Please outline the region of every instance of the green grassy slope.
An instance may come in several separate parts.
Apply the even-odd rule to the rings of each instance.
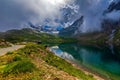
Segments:
[[[104,46],[106,45],[106,41],[108,40],[108,34],[100,32],[95,32],[93,33],[83,34],[77,37],[77,39],[78,39],[80,43],[93,45]]]
[[[43,43],[56,43],[69,42],[76,41],[74,39],[66,38],[65,39],[61,37],[56,36],[44,33],[37,32],[33,30],[28,28],[25,28],[21,30],[10,30],[6,32],[0,34],[0,38],[6,39],[5,40],[13,43],[22,42],[30,42],[41,41]]]
[[[3,80],[13,79],[16,80],[18,79],[23,80],[74,80],[78,79],[87,80],[94,80],[92,76],[90,75],[86,75],[85,73],[74,67],[69,63],[65,61],[66,60],[60,58],[56,56],[52,53],[45,49],[44,45],[39,45],[33,44],[29,43],[31,44],[27,44],[27,46],[19,50],[12,52],[10,52],[5,55],[0,57],[0,79]]]

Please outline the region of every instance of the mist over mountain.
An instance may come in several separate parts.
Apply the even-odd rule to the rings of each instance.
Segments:
[[[18,28],[30,27],[29,22],[31,23],[39,29],[39,27],[44,26],[50,26],[54,28],[60,26],[64,28],[69,28],[67,27],[72,26],[81,16],[85,17],[83,18],[83,22],[81,25],[77,25],[77,33],[81,33],[94,32],[103,30],[103,26],[102,25],[105,20],[118,21],[119,21],[120,17],[120,8],[119,3],[120,5],[120,0],[58,0],[28,0],[10,0],[12,1],[5,0],[1,0],[0,3],[0,11],[1,9],[0,16],[0,31],[3,31],[15,28],[20,29]]]
[[[79,32],[82,33],[80,32],[84,33],[89,32],[93,32],[98,31],[98,32],[104,29],[102,29],[102,24],[104,21],[105,20],[111,20],[117,22],[115,21],[119,21],[120,17],[120,10],[119,12],[120,8],[119,10],[120,6],[119,7],[120,3],[120,0],[111,0],[113,1],[109,0],[87,0],[83,1],[80,1],[79,5],[83,5],[81,6],[80,7],[80,14],[81,12],[84,17],[84,21],[83,23],[79,28]]]
[[[77,4],[80,4],[81,3],[81,6],[82,4],[80,11],[78,11],[82,13],[84,17],[83,20],[84,20],[82,24],[74,27],[78,28],[77,33],[78,34],[84,33],[99,32],[103,31],[111,33],[109,32],[112,32],[112,30],[118,28],[120,21],[120,0],[111,0],[113,1],[107,0],[98,0],[98,3],[91,2],[91,3],[83,1],[84,2],[80,1],[80,3]],[[74,25],[71,25],[71,26],[67,28],[67,30],[66,28],[62,31],[60,33],[64,32],[66,30],[67,33],[68,34],[72,32],[69,32],[68,28],[72,28],[70,27]],[[63,35],[67,35],[64,33],[63,33]],[[90,7],[87,6],[90,5]],[[77,21],[76,19],[75,23]],[[80,23],[80,22],[81,21],[77,22]]]
[[[62,18],[62,13],[61,9],[69,8],[74,9],[74,8],[71,3],[73,3],[73,1],[71,0],[42,0],[13,0],[7,1],[9,0],[0,0],[0,25],[1,31],[15,28],[23,28],[28,26],[28,22],[30,22],[34,24],[36,26],[42,25],[46,25],[53,26],[53,27],[58,26],[62,24],[63,24]]]
[[[73,37],[78,33],[79,29],[79,27],[83,24],[84,20],[83,21],[84,17],[82,16],[77,20],[70,26],[60,31],[59,35],[62,36],[64,36],[69,37],[67,36]]]

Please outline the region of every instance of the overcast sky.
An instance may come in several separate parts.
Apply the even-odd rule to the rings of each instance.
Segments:
[[[27,23],[28,22],[32,22],[34,24],[40,24],[44,23],[45,19],[49,19],[52,21],[48,24],[56,25],[58,24],[53,21],[56,19],[60,19],[61,17],[60,9],[65,7],[68,4],[72,2],[73,1],[67,0],[0,0],[0,11],[1,9],[0,14],[0,30],[5,30],[13,28],[19,28],[24,27]]]
[[[42,25],[47,24],[51,26],[58,26],[62,24],[58,22],[56,22],[56,18],[58,20],[63,20],[63,12],[60,11],[64,8],[69,8],[73,9],[73,12],[76,12],[79,16],[79,14],[84,16],[84,22],[81,28],[82,32],[87,32],[89,30],[93,31],[96,30],[100,30],[100,25],[102,17],[103,18],[102,14],[105,9],[107,9],[107,8],[109,4],[112,0],[0,0],[0,31],[4,31],[9,29],[22,28],[27,26],[28,22],[31,22],[36,25]],[[113,12],[112,14],[106,15],[110,18],[114,18],[110,16],[119,14],[119,12]],[[50,20],[49,23],[46,23],[46,20]],[[76,19],[79,17],[75,17]],[[117,15],[116,17],[118,17]]]

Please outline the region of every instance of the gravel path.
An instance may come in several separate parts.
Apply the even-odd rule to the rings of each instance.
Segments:
[[[26,45],[13,45],[12,47],[2,48],[0,48],[0,56],[1,56],[7,53],[8,52],[14,51],[19,49],[25,46]]]

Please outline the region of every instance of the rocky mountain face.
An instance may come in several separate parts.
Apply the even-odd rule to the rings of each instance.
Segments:
[[[102,27],[104,32],[108,34],[108,42],[110,37],[112,34],[113,41],[112,39],[112,43],[114,43],[116,45],[120,45],[120,18],[116,17],[119,19],[115,20],[109,19],[103,20]],[[113,1],[109,6],[107,10],[105,11],[106,13],[104,14],[107,14],[120,11],[120,0],[113,0]],[[113,17],[115,17],[114,14]],[[120,13],[119,12],[119,14],[120,14]],[[116,15],[117,15],[117,14],[116,13]],[[113,32],[114,32],[114,33],[113,34]]]
[[[111,43],[115,44],[120,45],[120,19],[116,20],[108,18],[104,18],[102,21],[101,26],[102,30],[100,32],[86,33],[85,33],[81,35],[82,34],[78,32],[76,35],[76,32],[79,28],[80,30],[80,28],[83,23],[84,19],[83,15],[81,18],[77,20],[70,26],[62,30],[59,35],[73,37],[77,37],[80,41],[84,41],[87,42],[85,41],[92,43],[105,44],[105,43],[109,44],[107,43]],[[115,1],[111,2],[107,9],[103,12],[103,16],[108,15],[106,14],[110,14],[114,12],[120,11],[120,0],[113,0]],[[112,15],[113,18],[115,15]]]
[[[120,28],[119,26],[120,24],[120,19],[116,20],[108,19],[104,19],[102,22],[102,29],[106,32],[108,33],[109,32],[113,30],[113,29],[117,29]],[[111,3],[108,8],[104,13],[106,15],[110,13],[120,11],[120,0],[115,0],[112,2]],[[113,16],[114,18],[114,15],[110,15]],[[120,14],[120,13],[119,12],[119,14]],[[116,15],[117,15],[117,14],[116,13]]]
[[[120,1],[118,0],[119,1],[115,0],[117,1],[113,1],[108,8],[107,12],[111,12],[115,10],[120,10]]]
[[[102,31],[103,33],[103,31],[108,34],[110,34],[111,33],[113,29],[117,29],[118,28],[120,24],[120,20],[114,20],[107,18],[103,18],[101,25]],[[81,19],[78,19],[75,21],[74,22],[72,25],[64,29],[60,32],[60,35],[67,36],[75,36],[76,34],[75,33],[81,26],[83,22],[83,19],[79,18]],[[112,0],[114,1],[110,3],[107,9],[103,12],[103,16],[105,16],[109,14],[111,14],[111,13],[116,11],[116,12],[120,10],[120,0]],[[78,32],[77,34],[80,35],[78,34],[82,34]],[[114,18],[114,15],[110,15],[113,16]],[[68,18],[67,15],[66,17]]]
[[[79,13],[78,15],[78,10],[76,9],[78,9],[76,5],[73,4],[72,6],[74,7],[68,7],[64,8],[61,10],[63,17],[61,22],[65,23],[69,23],[75,21],[77,17],[78,18],[80,15]]]
[[[79,28],[83,22],[84,20],[83,21],[84,17],[83,16],[81,17],[75,21],[72,25],[68,27],[63,29],[63,30],[60,31],[59,35],[62,36],[67,36],[68,38],[68,36],[72,37],[76,35],[76,32]]]

